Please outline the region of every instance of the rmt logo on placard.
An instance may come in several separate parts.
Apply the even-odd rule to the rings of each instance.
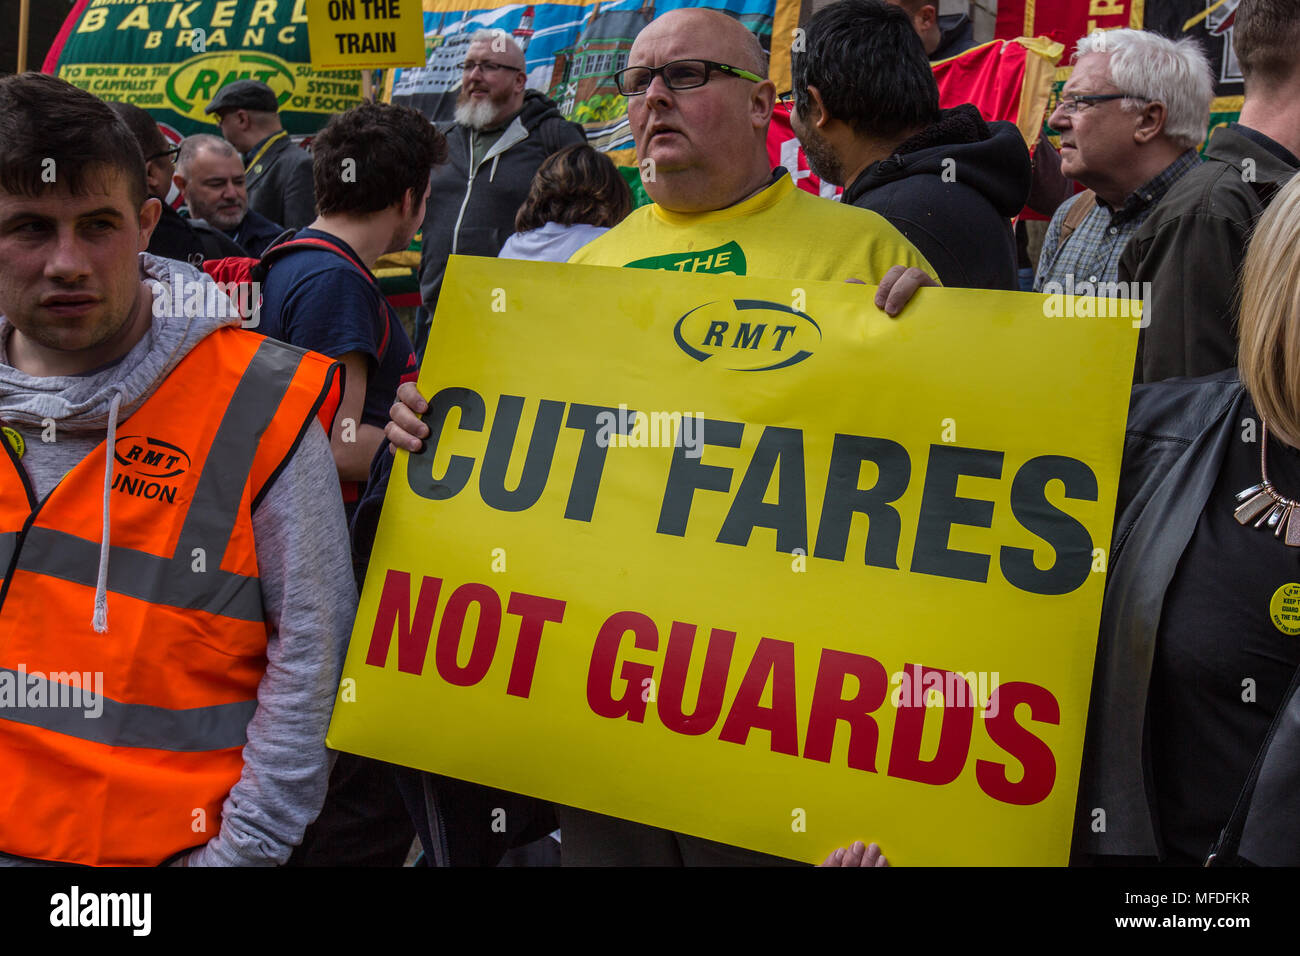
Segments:
[[[155,438],[142,436],[127,436],[116,439],[114,459],[122,470],[113,476],[112,489],[134,496],[174,503],[177,489],[172,481],[186,472],[192,463],[188,454],[176,445]]]
[[[810,357],[821,338],[821,329],[810,316],[778,302],[748,299],[729,299],[709,302],[694,308],[682,316],[674,327],[674,337],[680,349],[700,363],[713,358],[725,369],[740,371],[769,371],[792,366]]]

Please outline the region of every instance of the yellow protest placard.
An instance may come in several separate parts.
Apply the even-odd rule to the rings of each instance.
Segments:
[[[897,320],[874,309],[872,287],[452,257],[420,376],[432,434],[422,455],[397,454],[328,739],[332,747],[808,862],[855,840],[877,840],[895,864],[1064,864],[1068,850],[1137,330],[1129,318],[1096,318],[1096,309],[1049,310],[1044,295],[923,288]]]
[[[422,0],[305,0],[312,67],[319,71],[346,68],[376,69],[390,67],[425,66],[425,54]]]

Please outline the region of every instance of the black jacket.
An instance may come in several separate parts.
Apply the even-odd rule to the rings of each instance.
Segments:
[[[161,217],[151,236],[147,251],[151,254],[188,263],[196,256],[200,259],[216,259],[228,257],[242,257],[247,255],[240,246],[220,232],[201,220],[187,220],[164,202]]]
[[[1251,231],[1276,190],[1297,172],[1297,168],[1234,126],[1215,128],[1205,151],[1205,162],[1175,183],[1129,241],[1119,261],[1119,280],[1152,283],[1143,311],[1150,324],[1142,330],[1138,356],[1138,381],[1145,382],[1210,374],[1236,365],[1235,299],[1239,272]]]
[[[953,57],[965,52],[975,46],[973,31],[973,23],[967,14],[951,14],[938,17],[938,24],[940,31],[940,44],[927,58],[933,62]]]
[[[471,169],[471,130],[455,123],[445,129],[449,150],[448,162],[434,169],[423,229],[420,287],[422,300],[431,314],[435,309],[448,257],[453,254],[495,257],[514,230],[515,215],[525,200],[538,166],[551,154],[568,145],[587,142],[582,126],[563,119],[553,102],[534,90],[527,90],[522,108],[475,168]]]
[[[233,234],[225,233],[243,248],[248,256],[260,258],[273,241],[287,231],[285,227],[268,219],[250,208],[246,212],[245,216]]]
[[[406,767],[393,766],[394,777],[421,844],[425,866],[497,866],[508,851],[539,839],[557,827],[555,813],[550,803],[531,797]],[[362,590],[395,458],[383,443],[372,460],[369,481],[354,514],[351,527],[353,563],[358,591]],[[487,823],[498,809],[504,811],[504,829],[499,832]]]
[[[1092,691],[1074,834],[1074,852],[1077,863],[1095,856],[1157,857],[1160,851],[1150,779],[1152,767],[1145,718],[1158,629],[1166,593],[1218,477],[1230,441],[1238,437],[1244,391],[1232,370],[1202,379],[1183,379],[1133,388]],[[1259,865],[1300,865],[1300,695],[1293,693],[1282,704],[1284,716],[1271,742],[1247,813],[1240,854]],[[1105,827],[1097,833],[1095,810],[1105,810]]]
[[[313,160],[309,153],[295,144],[289,136],[284,136],[272,144],[247,173],[248,207],[271,221],[296,230],[308,226],[316,217],[312,166]]]
[[[985,123],[975,106],[965,104],[942,112],[940,121],[900,145],[894,155],[868,166],[845,191],[842,201],[879,213],[907,237],[927,259],[945,286],[1010,290],[1018,290],[1016,246],[1009,220],[1022,210],[1030,188],[1031,170],[1029,153],[1019,130],[1009,122]]]

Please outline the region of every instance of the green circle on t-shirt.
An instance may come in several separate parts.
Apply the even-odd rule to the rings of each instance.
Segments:
[[[1272,622],[1282,633],[1293,636],[1300,635],[1300,583],[1289,583],[1281,586],[1275,591],[1270,601],[1269,611]]]

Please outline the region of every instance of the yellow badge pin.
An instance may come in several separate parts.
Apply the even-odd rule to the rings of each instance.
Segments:
[[[13,428],[4,425],[0,430],[3,431],[4,436],[10,446],[20,459],[25,453],[25,442],[21,434]]]
[[[1279,631],[1290,636],[1300,635],[1300,583],[1286,583],[1277,589],[1270,600],[1269,613],[1270,618]]]

